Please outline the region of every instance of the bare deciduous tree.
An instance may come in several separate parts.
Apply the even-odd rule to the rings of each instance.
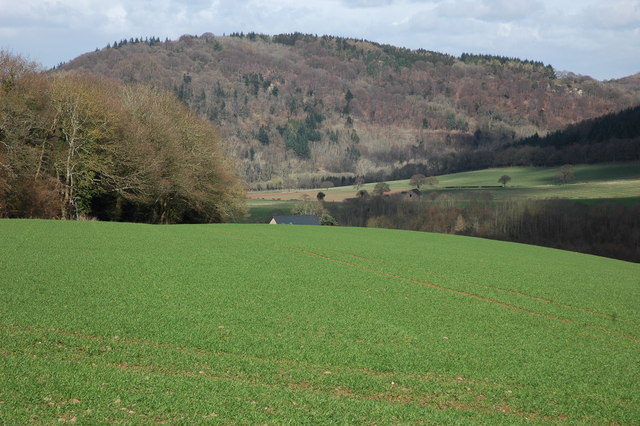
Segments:
[[[390,191],[390,189],[389,185],[385,182],[380,182],[375,185],[375,186],[373,190],[373,193],[377,195],[382,195],[386,192]]]
[[[426,183],[427,178],[422,174],[414,174],[410,179],[410,185],[414,186],[419,189],[422,184]]]
[[[426,184],[432,186],[434,186],[438,184],[439,182],[438,178],[435,176],[430,176],[426,178],[425,183]]]
[[[561,167],[560,172],[555,175],[555,179],[563,184],[566,184],[574,179],[574,175],[572,169],[573,166],[570,164],[566,164]]]

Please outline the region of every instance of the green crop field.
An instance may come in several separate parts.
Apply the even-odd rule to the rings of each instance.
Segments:
[[[239,224],[154,226],[137,224],[27,220],[0,220],[0,424],[75,422],[84,423],[255,423],[320,424],[331,423],[524,424],[637,424],[640,416],[640,265],[598,257],[531,246],[456,236],[380,229]]]

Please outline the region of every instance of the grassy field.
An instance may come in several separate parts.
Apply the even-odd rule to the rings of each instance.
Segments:
[[[274,215],[292,215],[292,209],[297,202],[293,201],[260,200],[252,199],[247,200],[247,205],[249,209],[249,216],[245,221],[249,223],[267,223],[272,219]]]
[[[318,424],[323,423],[368,423],[603,424],[635,424],[640,418],[640,265],[538,247],[455,236],[379,229],[253,225],[190,225],[160,226],[110,223],[0,220],[0,424],[70,422],[93,423],[195,423],[206,422]]]
[[[590,165],[577,165],[572,168],[575,178],[570,184],[558,185],[553,179],[560,167],[550,168],[517,167],[482,170],[439,176],[439,184],[433,187],[424,186],[420,189],[428,193],[434,191],[455,194],[459,197],[471,198],[480,192],[489,193],[496,200],[513,199],[537,199],[560,198],[580,199],[625,198],[640,197],[640,162]],[[356,190],[353,186],[302,191],[250,193],[250,197],[268,200],[301,200],[304,194],[314,199],[319,190],[325,192],[327,201],[339,201],[355,196]],[[505,174],[513,178],[506,188],[482,189],[447,189],[446,186],[496,186],[500,177]],[[410,188],[409,179],[389,182],[391,190],[405,190]],[[372,192],[376,183],[368,183],[361,188]]]

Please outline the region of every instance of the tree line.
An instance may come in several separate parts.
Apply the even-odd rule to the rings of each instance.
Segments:
[[[166,90],[141,84],[125,84],[115,80],[79,72],[42,73],[36,64],[5,52],[0,53],[0,217],[22,217],[76,219],[84,218],[161,223],[225,221],[244,213],[243,189],[230,160],[223,155],[221,139],[213,125],[199,118]]]
[[[115,48],[115,49],[120,48],[129,44],[136,44],[143,43],[149,46],[153,46],[162,42],[159,37],[152,36],[150,37],[144,37],[146,38],[139,37],[127,39],[126,38],[119,41],[114,41],[113,45],[110,43],[107,44],[106,49]],[[166,37],[165,42],[167,42],[170,40]]]
[[[337,203],[328,203],[329,212],[342,226],[378,227],[455,234],[531,244],[587,253],[640,263],[640,203],[627,204],[619,202],[601,202],[590,204],[567,200],[523,200],[495,201],[490,199],[490,194],[481,192],[470,201],[462,201],[446,194],[433,193],[426,195],[419,201],[407,201],[398,196],[364,196]]]
[[[558,151],[575,151],[579,153],[581,162],[588,163],[617,160],[618,161],[632,161],[640,158],[640,105],[593,119],[583,121],[570,126],[563,130],[554,132],[542,137],[537,134],[516,141],[507,148],[526,149],[539,148]]]
[[[519,58],[494,55],[462,53],[459,60],[465,63],[481,64],[509,66],[509,67],[523,71],[528,71],[535,70],[541,72],[550,78],[555,79],[556,75],[555,71],[551,65],[546,65],[540,61],[529,60],[527,59],[523,60]]]

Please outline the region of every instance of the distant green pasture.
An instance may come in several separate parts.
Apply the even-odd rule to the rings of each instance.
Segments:
[[[82,424],[139,423],[401,424],[635,424],[640,418],[640,265],[615,260],[538,247],[457,236],[382,229],[281,225],[185,225],[159,226],[119,223],[0,220],[0,424],[77,422]]]
[[[636,180],[626,180],[594,182],[585,183],[585,182],[563,185],[515,186],[508,185],[504,188],[480,189],[431,189],[427,188],[424,192],[428,193],[432,192],[445,193],[456,195],[462,199],[469,199],[482,193],[490,193],[493,199],[501,200],[508,199],[548,199],[557,198],[580,199],[612,199],[640,197],[640,179]]]
[[[266,200],[247,200],[247,205],[249,209],[249,217],[247,218],[247,222],[252,223],[268,223],[274,215],[292,215],[291,211],[297,202],[288,201]]]
[[[588,165],[577,165],[572,168],[575,178],[569,184],[559,185],[554,178],[561,168],[555,167],[534,168],[530,167],[516,167],[481,170],[438,176],[439,183],[434,186],[423,185],[420,189],[424,192],[436,191],[454,194],[459,198],[472,198],[482,192],[491,194],[494,199],[547,199],[551,198],[594,199],[623,198],[640,197],[640,162]],[[305,194],[314,199],[319,191],[325,192],[327,201],[341,201],[355,196],[358,189],[352,186],[323,189],[277,192],[264,192],[251,194],[264,199],[301,200]],[[506,188],[444,188],[447,187],[482,186],[499,186],[498,179],[505,174],[512,178]],[[412,189],[408,179],[388,182],[392,191]],[[359,188],[372,192],[376,183],[368,183]]]
[[[482,185],[500,185],[497,180],[503,175],[509,175],[512,179],[508,186],[557,186],[554,177],[560,171],[560,167],[511,167],[505,168],[489,169],[439,176],[439,186]],[[571,183],[573,184],[603,181],[614,181],[624,179],[640,180],[640,162],[631,162],[629,163],[613,163],[589,165],[578,165],[571,167],[575,178]]]

